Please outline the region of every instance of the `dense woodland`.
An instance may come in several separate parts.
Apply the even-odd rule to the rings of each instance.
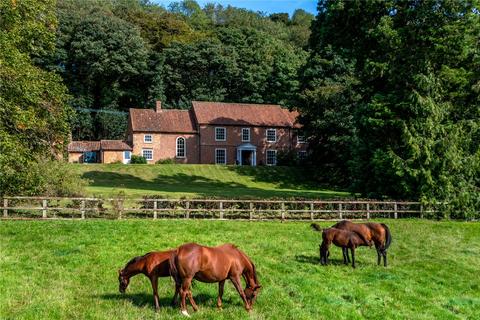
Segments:
[[[309,168],[319,183],[346,188],[367,197],[421,200],[425,203],[445,202],[445,214],[453,213],[460,217],[473,217],[480,207],[480,5],[478,1],[447,0],[319,1],[317,17],[298,9],[292,16],[282,13],[268,15],[243,9],[211,4],[202,7],[190,0],[175,3],[166,8],[147,1],[133,0],[57,0],[4,0],[0,5],[0,194],[77,193],[77,178],[52,155],[61,153],[70,134],[75,139],[123,138],[129,107],[152,107],[155,100],[161,99],[166,107],[187,108],[191,100],[264,103],[277,103],[300,110],[305,131],[310,138]]]

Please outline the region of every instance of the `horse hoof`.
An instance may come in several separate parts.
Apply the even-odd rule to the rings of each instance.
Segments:
[[[186,310],[182,310],[181,313],[183,315],[187,317],[191,317],[190,316]]]

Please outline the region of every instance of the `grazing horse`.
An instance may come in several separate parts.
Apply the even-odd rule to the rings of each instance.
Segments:
[[[180,287],[181,305],[181,313],[188,316],[186,304],[186,298],[188,295],[190,303],[195,311],[199,309],[193,299],[190,287],[193,279],[203,282],[210,283],[219,282],[219,295],[217,301],[217,307],[221,308],[225,281],[229,279],[233,284],[240,295],[245,305],[246,310],[250,311],[255,301],[261,287],[258,281],[254,264],[248,256],[232,244],[226,244],[215,247],[208,247],[193,243],[188,243],[179,247],[170,255],[170,272],[176,283]],[[246,288],[242,290],[241,281],[242,276],[246,283]]]
[[[170,273],[169,260],[172,250],[168,251],[160,252],[151,252],[141,256],[135,257],[128,262],[123,269],[118,270],[119,289],[120,293],[124,293],[129,284],[130,278],[138,274],[143,274],[150,279],[153,291],[155,309],[158,311],[160,307],[159,305],[158,288],[158,277],[169,277]],[[174,306],[179,290],[178,285],[176,288],[172,303]]]
[[[380,265],[382,256],[383,256],[384,264],[385,268],[387,265],[387,250],[391,244],[392,238],[390,231],[387,225],[380,223],[358,223],[360,224],[353,223],[347,220],[344,220],[339,222],[332,226],[334,228],[346,230],[350,231],[355,232],[362,235],[366,240],[374,243],[377,251],[377,264]],[[348,250],[346,253],[348,260]]]
[[[352,267],[355,268],[355,250],[358,246],[365,245],[369,245],[369,242],[359,234],[350,231],[334,228],[321,229],[319,225],[315,223],[312,223],[311,226],[315,231],[322,232],[322,243],[320,246],[320,261],[322,265],[328,264],[329,248],[332,243],[337,246],[342,248],[344,263],[347,264],[347,258],[343,249],[350,249],[352,253]]]

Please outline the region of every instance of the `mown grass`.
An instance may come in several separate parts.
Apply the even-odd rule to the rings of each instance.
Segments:
[[[212,245],[230,242],[237,244],[255,261],[263,289],[250,316],[244,311],[241,300],[230,283],[226,287],[223,312],[216,309],[217,285],[195,282],[193,293],[201,311],[192,315],[194,319],[435,319],[480,318],[480,278],[477,273],[480,260],[480,223],[438,222],[418,220],[385,221],[392,230],[393,242],[389,251],[390,267],[376,267],[376,255],[374,249],[362,248],[357,252],[358,266],[356,270],[341,264],[341,252],[337,247],[331,250],[332,265],[321,267],[318,263],[319,234],[310,230],[308,223],[160,220],[12,221],[0,221],[0,319],[158,319],[181,318],[178,309],[168,306],[174,290],[170,279],[162,278],[159,287],[162,310],[156,314],[153,309],[151,290],[148,280],[142,276],[133,278],[125,296],[118,293],[117,270],[132,257],[149,251],[166,249],[191,241]]]
[[[88,195],[112,197],[123,193],[130,198],[148,195],[160,195],[171,198],[185,197],[189,198],[210,197],[237,198],[324,198],[347,197],[350,193],[322,188],[311,181],[307,172],[300,168],[282,167],[252,167],[232,166],[167,164],[159,165],[92,164],[86,165],[72,164],[74,170],[90,181],[87,189]]]

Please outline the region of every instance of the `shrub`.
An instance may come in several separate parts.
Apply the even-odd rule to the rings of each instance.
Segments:
[[[175,159],[171,158],[166,158],[168,159],[162,159],[157,161],[156,164],[174,164],[176,163]]]
[[[130,163],[133,164],[147,164],[147,161],[145,157],[136,155],[133,155],[132,154],[131,159]]]

